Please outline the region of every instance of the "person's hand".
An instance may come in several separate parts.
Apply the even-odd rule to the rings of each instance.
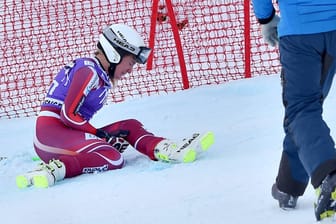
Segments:
[[[110,133],[102,129],[97,129],[96,136],[103,139],[112,146],[116,149],[121,153],[123,153],[129,145],[129,143],[123,138],[126,138],[129,133],[129,131],[125,130],[117,130]]]
[[[121,137],[116,137],[111,140],[110,145],[114,147],[116,149],[121,153],[122,153],[126,150],[129,145],[129,144],[126,140]]]
[[[110,135],[109,133],[102,129],[97,129],[96,134],[96,136],[102,139],[103,139],[108,143],[109,143],[113,140],[114,136]]]
[[[274,16],[271,21],[266,24],[263,24],[261,28],[264,41],[274,47],[275,46],[277,45],[279,41],[278,36],[277,28],[280,20],[279,16],[275,15]]]

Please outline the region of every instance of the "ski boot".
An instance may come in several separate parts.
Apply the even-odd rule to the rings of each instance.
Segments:
[[[212,132],[208,132],[204,134],[195,133],[192,137],[184,139],[180,142],[177,143],[167,139],[163,140],[157,144],[154,150],[155,158],[162,161],[172,163],[188,163],[193,162],[196,158],[197,154],[208,150],[210,146],[214,143],[214,135]]]
[[[273,183],[272,190],[272,194],[273,198],[277,200],[279,203],[279,207],[285,210],[290,209],[294,209],[296,206],[298,198],[297,196],[293,196],[289,194],[283,192],[279,190],[275,183],[274,185]]]
[[[334,216],[336,209],[336,174],[331,174],[333,175],[328,175],[322,182],[322,183],[316,190],[317,197],[317,201],[314,205],[315,214],[317,221],[319,221]]]
[[[64,179],[65,175],[65,168],[64,163],[58,160],[50,160],[49,164],[43,163],[42,163],[34,170],[18,176],[16,178],[16,183],[19,188],[25,188],[33,185],[38,188],[45,188],[49,187],[53,185],[58,181]]]

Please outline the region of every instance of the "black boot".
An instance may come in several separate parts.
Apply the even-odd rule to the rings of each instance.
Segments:
[[[289,194],[283,192],[279,190],[275,183],[274,185],[273,183],[272,190],[272,195],[274,199],[278,200],[279,204],[279,207],[286,210],[289,209],[294,209],[296,206],[298,197],[297,196],[293,196]]]
[[[336,208],[336,174],[331,174],[333,175],[328,175],[322,182],[322,183],[316,190],[318,196],[317,201],[314,206],[315,208],[315,212],[316,218],[318,221],[328,217],[330,217],[334,216]]]

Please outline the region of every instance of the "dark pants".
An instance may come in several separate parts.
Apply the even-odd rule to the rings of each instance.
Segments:
[[[294,35],[281,37],[279,45],[280,47],[280,59],[282,66],[282,72],[283,102],[285,109],[284,126],[285,136],[283,144],[283,151],[276,183],[280,190],[295,196],[299,196],[303,194],[310,179],[314,188],[318,187],[323,179],[331,172],[336,170],[336,153],[333,140],[330,135],[330,131],[327,125],[322,118],[323,103],[330,89],[335,72],[336,60],[336,31],[323,33],[304,35]]]

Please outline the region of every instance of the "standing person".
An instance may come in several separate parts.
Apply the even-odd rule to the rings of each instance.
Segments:
[[[135,119],[122,120],[99,128],[92,126],[89,122],[92,117],[105,103],[108,92],[113,85],[126,74],[131,72],[133,67],[136,63],[145,64],[150,53],[150,49],[146,47],[142,38],[133,28],[123,24],[114,24],[103,31],[99,39],[94,57],[78,58],[59,71],[52,83],[41,106],[41,110],[37,118],[34,142],[35,151],[44,162],[35,170],[16,177],[17,187],[24,188],[33,185],[37,187],[48,187],[65,178],[74,177],[81,174],[98,172],[122,168],[124,160],[121,154],[129,144],[137,150],[151,159],[174,163],[179,162],[191,162],[195,160],[197,154],[208,149],[214,143],[214,135],[210,132],[203,134],[195,134],[179,142],[175,142],[162,137],[156,136],[144,129],[142,123]]]
[[[253,0],[254,11],[262,29],[262,34],[266,42],[273,46],[277,45],[279,40],[280,61],[282,66],[281,76],[282,80],[283,102],[285,110],[284,124],[285,137],[283,143],[283,150],[277,177],[272,189],[272,196],[279,201],[280,208],[295,208],[298,197],[302,196],[311,177],[311,183],[317,191],[318,198],[315,204],[315,211],[316,219],[320,220],[334,215],[336,208],[336,155],[335,146],[328,127],[322,117],[323,103],[331,87],[336,65],[336,0],[312,0],[308,1],[296,0],[278,1],[281,20],[276,14],[271,0]]]

